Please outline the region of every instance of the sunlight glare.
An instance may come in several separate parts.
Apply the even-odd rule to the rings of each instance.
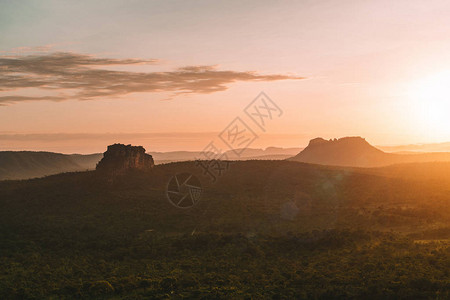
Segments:
[[[450,70],[428,76],[411,84],[408,89],[408,101],[410,101],[410,105],[413,121],[416,125],[419,131],[426,134],[431,138],[442,138],[450,136]]]

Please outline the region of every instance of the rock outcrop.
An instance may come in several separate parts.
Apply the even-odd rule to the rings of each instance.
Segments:
[[[106,153],[104,151],[103,157],[96,167],[99,172],[106,173],[110,175],[120,175],[125,173],[131,170],[140,170],[144,171],[153,169],[154,163],[153,159],[151,155],[145,153],[145,149],[141,146],[135,146],[120,144],[115,144],[108,146]]]

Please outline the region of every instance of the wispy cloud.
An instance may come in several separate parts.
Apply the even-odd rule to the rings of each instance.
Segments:
[[[72,99],[81,100],[93,100],[105,97],[117,97],[138,92],[170,92],[176,94],[186,93],[191,94],[205,94],[227,90],[232,82],[270,81],[297,79],[303,79],[302,77],[280,74],[273,74],[265,75],[250,71],[219,70],[216,66],[188,66],[165,72],[139,72],[110,70],[103,67],[116,65],[129,66],[144,64],[156,64],[159,60],[101,58],[89,55],[65,52],[56,52],[42,55],[0,56],[0,105],[6,105],[26,101],[36,101],[40,100],[59,101]],[[41,90],[39,96],[17,95],[24,88],[33,88]],[[42,96],[45,92],[50,93],[48,97]],[[12,90],[15,94],[10,94]]]

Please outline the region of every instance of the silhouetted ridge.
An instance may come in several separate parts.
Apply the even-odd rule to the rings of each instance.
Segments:
[[[386,153],[369,144],[363,137],[345,137],[343,138],[326,140],[322,138],[316,138],[311,140],[306,148],[290,160],[317,164],[341,166],[364,167],[373,167],[384,166],[399,163],[419,162],[446,161],[450,160],[450,153],[436,153],[403,155],[399,154]]]
[[[316,138],[311,140],[310,141],[308,146],[310,147],[311,146],[321,145],[327,142],[325,139],[318,137],[320,138]]]
[[[93,170],[96,164],[101,158],[101,154],[82,155],[74,154],[70,155],[58,153],[48,152],[22,151],[0,151],[0,180],[11,179],[25,179],[46,176],[66,172]]]

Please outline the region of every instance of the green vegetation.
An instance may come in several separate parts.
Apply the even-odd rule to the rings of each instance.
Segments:
[[[111,182],[93,172],[62,174],[34,180],[0,182],[0,299],[80,298],[147,299],[161,298],[246,299],[448,299],[450,295],[450,181],[448,164],[418,166],[404,174],[398,168],[364,169],[333,168],[281,161],[249,161],[236,163],[213,185],[193,163],[176,163],[158,166],[150,173],[134,173]],[[204,186],[203,200],[192,209],[182,210],[174,208],[164,197],[165,185],[173,174],[187,171],[197,174]]]

